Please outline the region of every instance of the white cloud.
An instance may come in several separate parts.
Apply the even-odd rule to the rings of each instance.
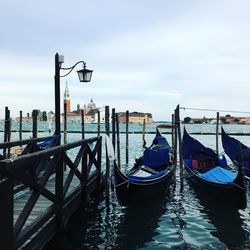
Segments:
[[[178,103],[187,106],[201,106],[205,108],[232,109],[248,110],[248,103],[250,75],[249,70],[250,47],[249,42],[250,38],[249,27],[250,17],[248,12],[250,5],[249,1],[214,1],[158,1],[157,4],[152,2],[128,1],[124,2],[108,0],[104,2],[96,1],[84,5],[84,13],[82,13],[82,1],[74,1],[71,5],[61,2],[58,9],[58,2],[44,1],[38,5],[33,2],[18,4],[14,10],[11,2],[5,3],[3,7],[5,11],[0,19],[5,24],[4,29],[0,36],[0,84],[2,96],[0,102],[3,111],[5,105],[11,106],[13,110],[37,108],[38,101],[41,97],[41,109],[54,110],[54,54],[58,51],[65,55],[65,67],[72,65],[79,60],[86,60],[88,67],[94,70],[92,83],[84,85],[78,83],[76,74],[72,73],[69,77],[61,79],[61,95],[67,79],[69,84],[72,101],[72,105],[88,103],[91,97],[98,103],[112,106],[122,110],[139,110],[151,112],[158,119],[170,119],[171,114]]]

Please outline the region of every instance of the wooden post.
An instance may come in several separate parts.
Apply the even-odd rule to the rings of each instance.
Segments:
[[[216,152],[218,156],[219,154],[219,146],[218,142],[219,138],[219,112],[217,112],[216,127]]]
[[[63,202],[64,198],[63,191],[63,182],[64,168],[63,164],[62,153],[60,157],[60,158],[56,166],[55,165],[56,170],[55,187],[55,194],[57,198],[58,203],[57,201],[55,212],[56,220],[56,228],[58,234],[64,230],[63,211]]]
[[[115,116],[115,108],[112,108],[112,143],[115,151],[115,148],[116,140],[115,135],[115,119],[116,121]]]
[[[117,113],[116,112],[115,118],[116,116],[116,129],[117,137],[116,135],[117,141],[117,159],[118,167],[121,168],[120,152],[120,141],[119,126],[119,117]]]
[[[177,167],[177,147],[178,149],[177,144],[178,139],[177,130],[177,125],[178,127],[177,120],[177,109],[175,109],[174,116],[174,121],[175,125],[174,132],[174,164],[176,169]]]
[[[32,136],[33,138],[37,138],[37,118],[38,114],[37,110],[33,110],[32,115],[32,125],[33,123]]]
[[[100,136],[100,112],[99,109],[97,115],[98,115],[97,119],[98,117],[97,131],[97,135]]]
[[[51,129],[52,119],[52,115],[49,111],[47,118],[49,119],[47,119],[48,123],[48,129],[49,135],[51,133]]]
[[[175,142],[174,141],[174,133],[175,123],[174,119],[175,115],[173,113],[172,116],[172,124],[171,133],[172,145],[172,149],[174,149]]]
[[[85,139],[85,132],[84,125],[85,127],[84,118],[84,110],[81,110],[81,119],[82,133],[82,139]]]
[[[67,104],[68,103],[64,102],[64,144],[67,144]]]
[[[20,115],[19,124],[19,140],[22,140],[22,111],[20,111]]]
[[[7,135],[7,141],[10,142],[11,138],[11,120],[10,115],[10,111],[8,108],[7,115],[7,132],[8,130]],[[10,158],[10,147],[8,147],[8,158]]]
[[[8,172],[5,176],[6,177],[0,177],[0,201],[1,199],[0,206],[0,222],[1,220],[0,227],[0,249],[13,250],[14,250],[13,228],[13,215],[14,211],[13,206],[13,196],[14,198],[13,189],[13,179],[12,174]]]
[[[128,128],[129,124],[128,126],[129,122],[129,111],[126,111],[126,164],[128,164],[129,160],[128,161],[129,157],[129,151],[128,153],[129,146],[129,136],[128,134],[129,130],[128,132],[129,126]]]
[[[143,119],[143,125],[142,138],[142,144],[144,148],[146,145],[145,135],[146,125],[146,121],[147,120]]]
[[[82,155],[82,168],[81,172],[83,179],[83,181],[81,181],[82,194],[82,198],[83,204],[86,204],[87,200],[87,185],[88,179],[87,181],[88,175],[88,170],[87,172],[88,166],[87,164],[89,156],[87,153],[87,151],[86,149]],[[82,109],[81,111],[83,111]]]
[[[105,178],[106,192],[106,197],[109,198],[109,191],[110,185],[109,181],[110,177],[110,163],[107,150],[107,146],[106,149],[106,174]],[[109,110],[109,106],[105,106],[105,131],[106,135],[110,135],[109,118],[110,117]]]
[[[7,142],[8,140],[8,107],[5,107],[5,115],[4,130],[4,142]],[[6,148],[4,148],[3,151],[3,155],[6,159]]]
[[[179,109],[179,105],[177,105],[177,115],[176,119],[177,118],[178,129],[178,133],[179,149],[179,159],[180,171],[181,187],[182,189],[183,187],[183,169],[182,156],[181,149],[182,145],[181,130],[181,125],[180,116]]]
[[[97,171],[97,178],[98,188],[100,191],[102,184],[102,138],[101,136],[100,141],[99,149],[98,152],[99,150],[97,157],[97,164],[98,162]]]
[[[174,188],[176,184],[176,164],[177,166],[176,157],[177,159],[176,155],[177,149],[176,144],[176,140],[174,139],[178,137],[177,136],[175,124],[175,114],[172,114],[172,129],[171,127],[172,144],[173,156],[172,154],[173,159],[171,160],[173,160],[174,170]]]

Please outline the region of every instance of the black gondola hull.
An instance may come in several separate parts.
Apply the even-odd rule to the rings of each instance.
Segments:
[[[245,188],[244,178],[240,170],[236,178],[234,183],[229,184],[221,183],[217,183],[206,180],[202,178],[195,172],[189,167],[185,164],[185,169],[187,173],[188,180],[192,183],[193,187],[205,192],[202,193],[205,195],[208,193],[218,198],[219,199],[224,201],[239,209],[245,209],[247,205],[246,191]]]
[[[116,192],[119,202],[123,205],[127,205],[140,202],[153,196],[158,193],[162,192],[168,188],[171,183],[173,179],[174,173],[174,168],[170,167],[165,170],[164,175],[161,176],[155,179],[145,181],[135,182],[129,181],[127,176],[122,173],[116,165],[114,167],[114,183]]]
[[[237,162],[243,166],[246,177],[247,175],[250,179],[250,167],[248,167],[250,162],[250,148],[245,145],[238,140],[233,137],[229,136],[224,130],[222,126],[221,131],[222,129],[221,137],[222,141],[222,145],[224,149],[226,154],[228,155],[232,162]]]

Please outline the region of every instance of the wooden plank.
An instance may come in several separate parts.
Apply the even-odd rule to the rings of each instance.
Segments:
[[[45,224],[38,232],[34,237],[33,237],[23,246],[22,247],[23,250],[38,249],[42,249],[49,241],[49,240],[53,238],[56,233],[56,223],[55,218],[53,218]]]
[[[23,244],[25,242],[36,232],[41,228],[43,227],[43,225],[47,223],[52,217],[54,212],[54,208],[52,206],[50,209],[45,212],[47,213],[45,213],[38,218],[40,219],[36,221],[36,222],[29,226],[29,228],[24,229],[20,235],[20,236],[17,240],[17,245],[19,246]]]
[[[22,249],[30,249],[35,246],[40,249],[56,233],[63,229],[68,220],[72,215],[86,199],[82,199],[83,192],[86,196],[91,195],[100,185],[101,180],[103,180],[103,176],[101,173],[101,137],[96,137],[91,139],[65,145],[46,150],[42,152],[34,153],[28,156],[23,156],[11,162],[7,162],[7,166],[9,163],[16,174],[16,169],[18,169],[29,161],[29,165],[36,164],[36,167],[41,165],[41,159],[45,159],[53,157],[43,175],[38,182],[23,176],[24,181],[31,189],[27,188],[19,193],[15,194],[14,203],[14,212],[13,216],[15,223],[15,233],[18,247],[22,247]],[[66,157],[72,168],[71,170],[63,171],[62,156],[66,151],[77,147],[81,147],[73,163],[68,156]],[[83,163],[86,159],[86,164],[82,170],[82,174],[78,168],[82,153],[84,156]],[[64,179],[70,174],[67,185],[68,187],[67,195],[63,197],[63,189],[65,185]],[[85,182],[86,188],[84,192],[81,185],[84,179],[83,175],[86,176]],[[95,143],[94,149],[89,147],[88,143]],[[56,166],[58,172],[54,175],[52,169]],[[56,195],[57,199],[49,199]],[[52,224],[48,223],[53,220]],[[94,164],[96,168],[92,168]],[[85,153],[83,149],[86,148]],[[22,175],[19,171],[21,177]],[[44,222],[45,226],[43,227]]]

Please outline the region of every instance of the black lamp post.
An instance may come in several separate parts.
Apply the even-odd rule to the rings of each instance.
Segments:
[[[59,136],[61,131],[60,126],[60,77],[64,77],[70,74],[75,67],[80,63],[84,64],[83,65],[83,69],[77,71],[79,78],[80,82],[90,82],[92,75],[93,70],[90,70],[86,69],[86,64],[84,61],[80,61],[74,64],[72,67],[66,68],[61,67],[64,60],[63,56],[56,53],[55,58],[55,134]],[[60,76],[60,70],[69,70],[67,71],[69,72],[64,75]],[[59,143],[60,145],[60,141],[59,139]]]

